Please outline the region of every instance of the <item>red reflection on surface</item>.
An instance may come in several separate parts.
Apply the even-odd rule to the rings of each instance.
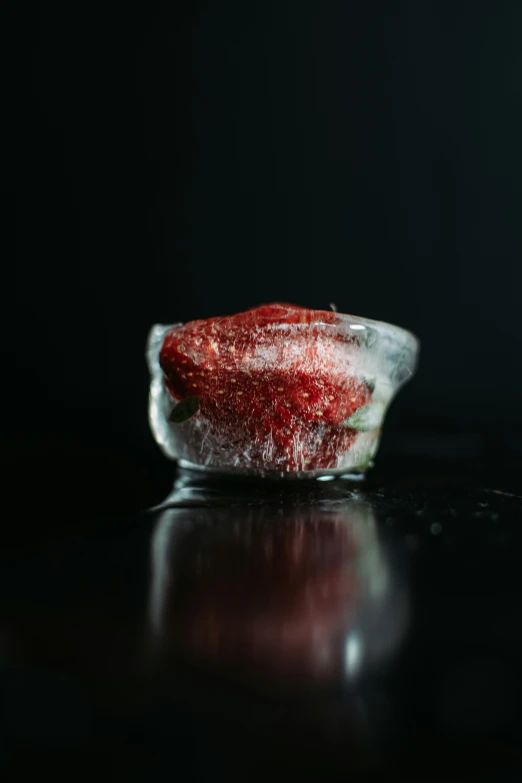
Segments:
[[[151,617],[163,652],[177,650],[198,659],[290,675],[326,676],[346,671],[347,639],[359,622],[361,609],[370,601],[376,568],[385,570],[385,564],[378,557],[379,549],[371,507],[354,502],[344,502],[332,507],[310,506],[284,508],[191,509],[168,509],[156,531],[154,547],[154,577],[151,607]],[[351,664],[358,662],[351,635]]]

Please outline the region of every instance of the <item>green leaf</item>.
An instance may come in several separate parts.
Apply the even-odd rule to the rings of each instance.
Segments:
[[[343,422],[343,426],[362,432],[367,432],[379,428],[382,422],[383,414],[383,410],[381,406],[376,404],[368,404],[360,408],[356,411],[347,419]]]
[[[374,379],[364,378],[364,380],[366,384],[370,389],[371,393],[375,392],[376,380]]]
[[[169,416],[169,421],[173,423],[181,423],[191,418],[199,409],[199,398],[196,396],[189,396],[180,401],[172,410]]]

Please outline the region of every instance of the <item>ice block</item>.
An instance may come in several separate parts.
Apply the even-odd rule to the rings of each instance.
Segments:
[[[361,477],[372,462],[378,448],[384,416],[397,391],[415,372],[419,344],[415,335],[400,327],[360,317],[276,303],[233,315],[170,325],[154,325],[148,337],[147,356],[151,377],[149,420],[155,438],[165,454],[186,466],[247,473],[304,476],[347,474]]]

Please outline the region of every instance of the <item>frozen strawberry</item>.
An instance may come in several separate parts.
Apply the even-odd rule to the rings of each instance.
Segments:
[[[160,363],[164,373],[166,386],[173,400],[179,401],[206,426],[205,436],[220,452],[235,450],[247,467],[293,471],[335,468],[339,454],[346,452],[358,434],[343,424],[353,413],[371,400],[371,387],[363,380],[357,378],[351,365],[349,348],[354,339],[331,327],[339,319],[335,312],[310,310],[290,305],[274,304],[260,307],[237,315],[190,322],[167,332],[160,353]]]

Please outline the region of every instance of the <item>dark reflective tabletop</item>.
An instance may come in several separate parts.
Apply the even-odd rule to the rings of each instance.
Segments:
[[[129,779],[151,779],[167,772],[181,780],[251,780],[279,774],[306,780],[382,780],[399,774],[403,780],[522,780],[522,609],[522,498],[502,490],[441,481],[357,487],[341,480],[292,484],[215,481],[203,483],[199,475],[183,474],[168,501],[132,518],[103,520],[10,553],[1,563],[0,591],[0,766],[11,772],[98,770],[108,762]]]

